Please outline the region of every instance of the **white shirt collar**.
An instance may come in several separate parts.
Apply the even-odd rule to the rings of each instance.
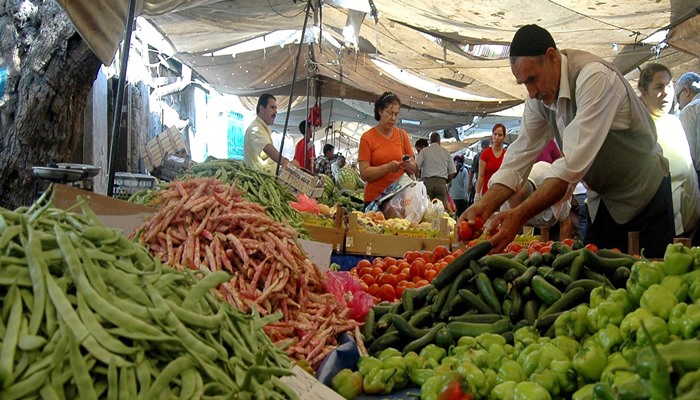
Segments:
[[[568,70],[568,59],[566,55],[560,53],[561,55],[561,65],[560,76],[559,89],[557,101],[553,103],[550,106],[544,105],[548,108],[557,112],[559,103],[563,100],[571,100],[571,89],[569,85]]]

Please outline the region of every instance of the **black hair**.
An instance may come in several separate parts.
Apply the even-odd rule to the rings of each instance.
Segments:
[[[328,143],[324,145],[323,150],[323,154],[324,156],[330,151],[331,153],[334,149],[334,146],[331,144]]]
[[[418,148],[419,147],[423,148],[428,147],[429,144],[426,138],[420,138],[415,142],[414,147]]]
[[[261,106],[266,108],[268,104],[269,99],[277,100],[276,99],[272,94],[265,93],[260,96],[257,103],[256,108],[256,113],[260,113],[260,108]]]
[[[439,143],[440,141],[440,133],[436,132],[432,132],[430,136],[430,143]]]
[[[299,123],[298,128],[302,135],[305,136],[306,134],[306,126],[307,122],[304,120]]]
[[[374,104],[374,117],[376,121],[380,121],[380,112],[387,108],[390,104],[397,104],[401,105],[401,102],[397,95],[391,92],[384,92]]]

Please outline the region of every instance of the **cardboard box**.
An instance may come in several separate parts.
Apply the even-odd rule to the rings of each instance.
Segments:
[[[304,224],[304,228],[308,230],[310,239],[314,241],[330,244],[336,252],[342,252],[345,244],[346,228],[344,221],[345,217],[345,209],[342,207],[338,207],[335,218],[334,225],[331,227],[321,226],[310,224]]]
[[[345,252],[349,254],[359,254],[371,256],[381,256],[402,257],[406,251],[419,251],[426,250],[431,251],[440,246],[451,247],[452,236],[446,219],[441,219],[438,238],[417,237],[413,236],[390,235],[361,232],[357,219],[357,215],[352,212],[349,216],[349,224],[345,242]]]
[[[100,220],[107,226],[112,228],[121,230],[123,235],[127,236],[143,224],[146,219],[155,211],[155,209],[131,203],[118,199],[60,184],[55,184],[53,188],[53,202],[56,207],[62,209],[67,209],[74,206],[78,203],[78,197],[83,197],[88,199],[88,205],[97,215]],[[80,208],[76,207],[72,209],[76,212],[80,212]]]

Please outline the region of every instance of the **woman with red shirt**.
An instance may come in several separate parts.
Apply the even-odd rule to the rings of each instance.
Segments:
[[[404,173],[413,174],[417,169],[410,140],[405,130],[395,127],[400,109],[401,103],[397,95],[386,91],[375,103],[374,116],[378,123],[372,128],[363,134],[360,141],[358,160],[361,178],[366,182],[364,196],[365,207],[379,196],[388,186],[399,178]]]
[[[479,170],[477,184],[477,189],[476,193],[480,197],[488,190],[488,183],[491,177],[501,166],[506,151],[503,147],[505,136],[505,125],[498,123],[492,129],[492,146],[482,152],[479,163]]]

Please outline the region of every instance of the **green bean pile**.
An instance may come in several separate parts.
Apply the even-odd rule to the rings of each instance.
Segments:
[[[50,202],[37,203],[31,207],[11,211],[0,208],[0,339],[0,400],[33,398],[56,399],[74,398],[141,399],[177,398],[284,399],[298,398],[279,377],[291,374],[291,363],[281,350],[274,346],[261,328],[280,318],[282,314],[273,314],[262,318],[245,315],[212,295],[210,291],[231,278],[224,272],[210,274],[199,280],[191,273],[178,272],[153,259],[143,247],[126,239],[117,231],[105,227],[84,203],[80,204],[83,214],[54,209]]]
[[[205,177],[214,177],[228,184],[235,183],[237,188],[242,191],[242,196],[247,200],[265,206],[271,217],[278,222],[285,222],[300,232],[301,238],[305,238],[309,235],[303,227],[303,218],[297,211],[290,206],[289,202],[298,200],[292,193],[278,182],[274,175],[250,168],[242,161],[229,159],[209,159],[203,163],[194,165],[180,176],[180,179],[185,179],[189,176],[194,178]],[[163,186],[150,190],[140,191],[131,196],[129,201],[145,205],[153,205],[152,193],[156,190],[162,190]]]

